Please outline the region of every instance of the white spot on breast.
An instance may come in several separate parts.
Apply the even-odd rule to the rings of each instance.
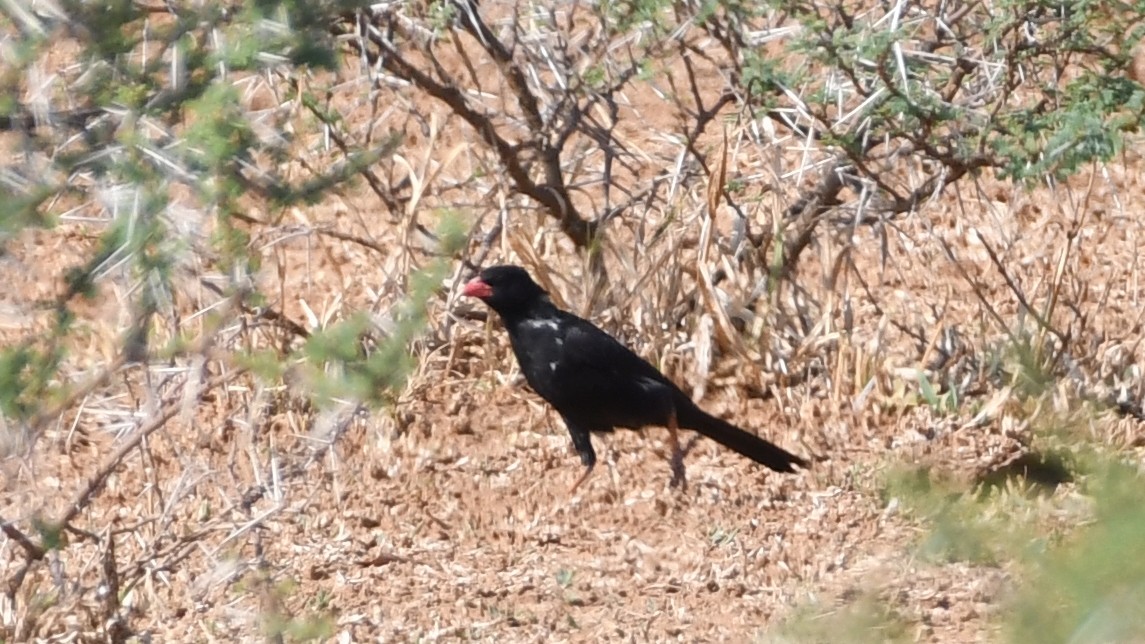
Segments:
[[[556,368],[557,370],[558,362],[554,361],[553,362],[549,362],[548,365],[551,371],[555,372]]]
[[[541,319],[531,319],[525,322],[526,326],[533,329],[547,329],[553,331],[559,330],[559,324],[558,320],[551,318],[543,318]]]

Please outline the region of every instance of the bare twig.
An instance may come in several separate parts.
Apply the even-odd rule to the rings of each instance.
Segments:
[[[139,446],[141,442],[163,426],[184,408],[184,402],[181,397],[172,397],[159,411],[153,419],[141,427],[107,459],[94,476],[90,478],[85,486],[74,495],[63,514],[55,520],[56,525],[65,526],[87,507],[90,502],[102,489],[111,473],[120,466],[125,458]],[[205,394],[219,387],[231,383],[247,372],[245,367],[237,367],[212,377],[198,387],[197,395],[200,399]],[[191,382],[185,382],[184,387],[193,386]]]

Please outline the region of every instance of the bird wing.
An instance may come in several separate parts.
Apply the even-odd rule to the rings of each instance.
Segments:
[[[677,388],[653,366],[590,322],[570,315],[562,323],[562,342],[559,360],[547,379],[545,396],[560,412],[581,425],[598,431],[617,427],[639,427],[664,424],[673,410]]]
[[[667,379],[658,369],[625,346],[613,337],[590,322],[570,314],[565,331],[561,367],[580,370],[602,378],[648,379],[667,384]]]

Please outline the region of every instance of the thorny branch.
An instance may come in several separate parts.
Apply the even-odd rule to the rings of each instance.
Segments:
[[[103,488],[111,474],[120,467],[125,459],[149,436],[163,427],[184,408],[185,402],[181,396],[172,396],[151,420],[141,427],[108,458],[100,468],[74,496],[63,513],[51,522],[58,529],[65,529],[77,515],[84,510]],[[35,544],[5,520],[0,525],[5,534],[21,545],[25,552],[25,563],[8,581],[7,596],[12,599],[31,566],[45,557],[49,551]],[[246,368],[236,368],[215,376],[200,385],[193,384],[188,381],[184,386],[195,387],[200,398],[215,389],[232,382],[246,372]]]
[[[558,132],[575,130],[582,121],[583,108],[575,100],[563,102],[561,109],[547,115],[542,114],[542,104],[512,52],[485,24],[472,6],[459,2],[459,24],[494,61],[519,111],[524,126],[516,127],[501,123],[498,116],[473,101],[456,80],[445,71],[434,54],[434,43],[412,29],[392,9],[371,8],[347,15],[332,28],[360,55],[373,65],[378,65],[397,78],[414,86],[445,105],[468,124],[496,154],[514,190],[539,204],[547,214],[557,220],[563,232],[579,247],[588,247],[597,233],[598,224],[581,213],[572,199],[564,176],[562,154],[569,137]],[[412,56],[419,52],[427,64],[418,64]],[[510,139],[514,129],[521,140]]]

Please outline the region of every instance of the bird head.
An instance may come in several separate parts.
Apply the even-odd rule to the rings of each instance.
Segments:
[[[531,277],[525,269],[514,265],[501,265],[487,268],[465,285],[462,294],[480,299],[500,314],[525,309],[540,299],[547,299],[547,294]]]

